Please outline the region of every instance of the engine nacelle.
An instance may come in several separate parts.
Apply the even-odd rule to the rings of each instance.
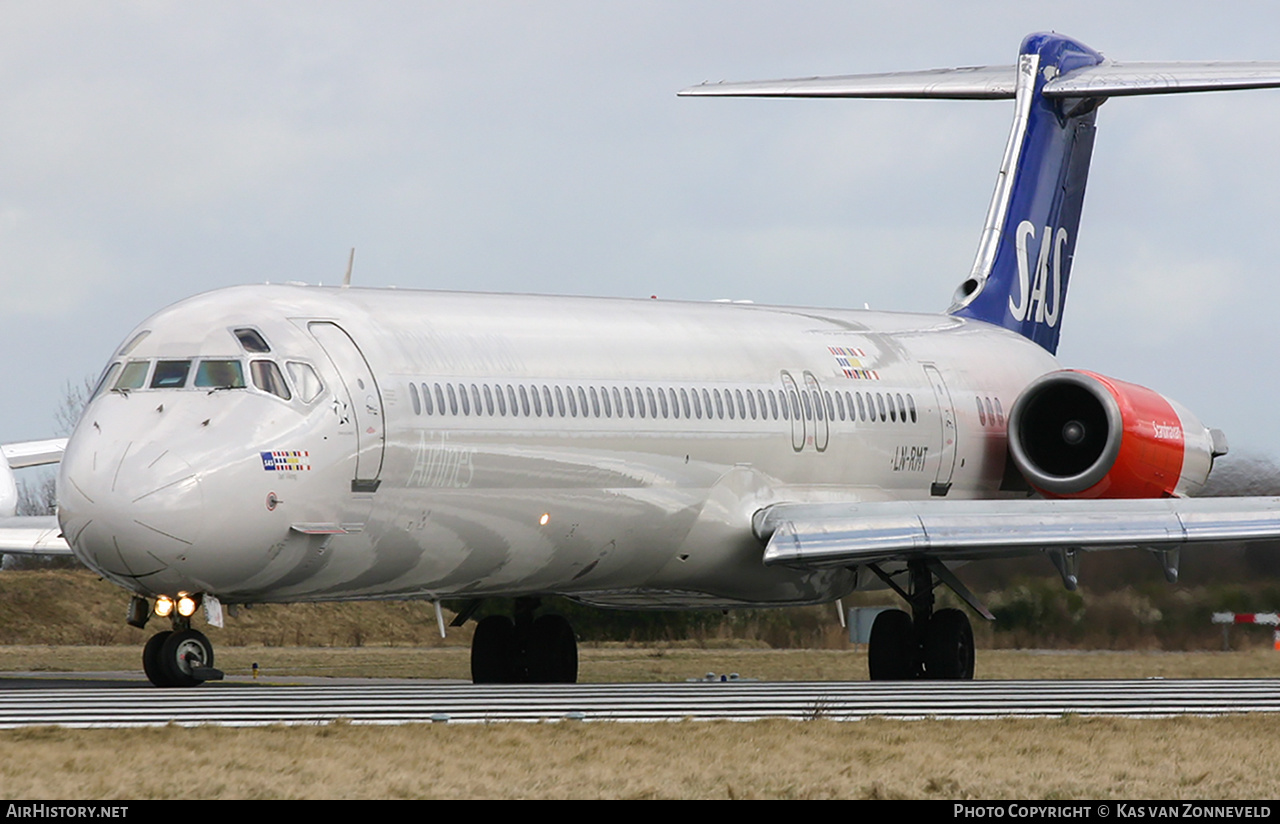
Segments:
[[[1044,375],[1028,386],[1014,404],[1009,417],[1008,440],[1012,460],[1031,486],[1049,498],[1152,498],[1190,495],[1204,486],[1215,456],[1226,453],[1225,439],[1219,431],[1210,430],[1181,405],[1149,389],[1089,372],[1065,370]]]

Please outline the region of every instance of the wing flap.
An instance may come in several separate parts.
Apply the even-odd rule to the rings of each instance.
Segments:
[[[1232,541],[1245,542],[1280,539],[1280,497],[1116,500],[899,501],[846,504],[778,504],[760,511],[753,520],[757,537],[767,542],[763,563],[805,567],[833,567],[924,558],[951,561],[1006,557],[1031,554],[1054,549],[1100,550],[1124,548],[1166,549],[1189,544]]]

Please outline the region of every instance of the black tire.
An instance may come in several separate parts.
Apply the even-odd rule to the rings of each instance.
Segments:
[[[148,679],[154,686],[161,687],[173,686],[169,680],[167,672],[161,664],[161,653],[165,642],[173,633],[169,631],[163,631],[155,634],[147,641],[143,651],[143,663],[144,671]]]
[[[925,676],[934,679],[972,680],[974,673],[974,642],[971,624],[966,614],[960,609],[944,609],[934,613],[927,629],[924,650]]]
[[[203,633],[190,629],[179,632],[170,633],[161,646],[159,660],[160,667],[168,680],[167,686],[191,687],[203,683],[204,679],[197,676],[194,672],[200,668],[212,668],[214,664],[214,651],[211,643]]]
[[[515,679],[516,640],[514,623],[506,615],[492,615],[484,618],[476,625],[471,648],[471,671],[474,684],[499,683],[513,683]]]
[[[533,622],[527,647],[527,663],[528,679],[530,683],[576,683],[578,666],[577,639],[569,621],[561,615],[548,614],[539,617]]]
[[[917,653],[914,626],[910,615],[903,611],[894,609],[881,612],[874,621],[870,636],[868,660],[871,680],[907,680],[917,677]]]

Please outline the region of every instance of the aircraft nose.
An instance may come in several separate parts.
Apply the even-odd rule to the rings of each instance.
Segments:
[[[193,546],[205,530],[201,479],[188,462],[162,444],[132,441],[123,443],[95,445],[70,444],[62,462],[59,509],[64,534],[82,560],[102,573],[136,580],[162,571]]]

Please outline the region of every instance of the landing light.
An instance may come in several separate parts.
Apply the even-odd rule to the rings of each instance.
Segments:
[[[167,596],[161,596],[156,599],[154,611],[155,615],[162,618],[167,617],[172,613],[174,606],[173,600]]]
[[[539,525],[545,526],[549,522],[550,518],[549,513],[543,513],[539,520]]]
[[[197,602],[192,596],[183,594],[178,597],[177,604],[177,608],[180,615],[184,617],[190,617],[196,612],[197,606]]]

